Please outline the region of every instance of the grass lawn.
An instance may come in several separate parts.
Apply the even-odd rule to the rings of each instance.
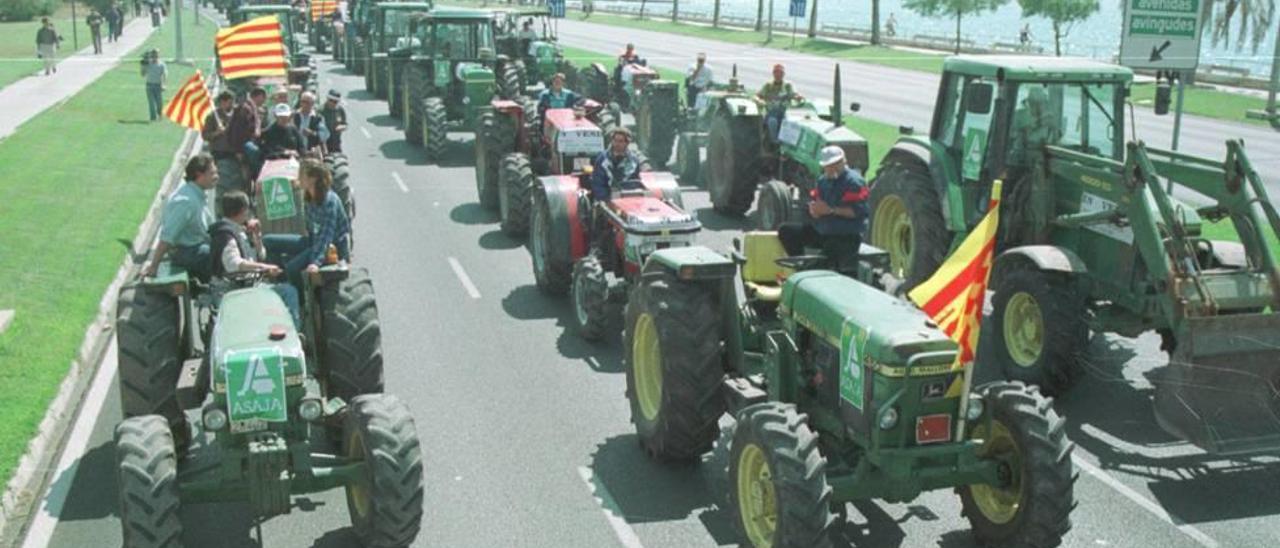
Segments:
[[[13,325],[0,338],[0,476],[6,483],[76,354],[104,290],[120,265],[123,250],[114,238],[133,238],[164,176],[185,130],[166,120],[148,124],[143,84],[134,63],[122,63],[68,101],[35,117],[0,145],[0,240],[0,309],[16,309]],[[189,50],[196,57],[211,58],[213,25],[193,26],[189,17],[184,30]],[[169,47],[174,40],[172,19],[141,47]],[[178,88],[194,69],[170,64],[169,94]]]
[[[1265,98],[1251,96],[1214,90],[1191,87],[1185,90],[1184,103],[1184,112],[1212,118],[1263,125],[1268,125],[1268,121],[1250,119],[1246,117],[1247,110],[1262,110],[1266,105]],[[1133,85],[1131,98],[1135,105],[1145,108],[1153,108],[1156,85],[1153,83]],[[1173,115],[1174,103],[1171,103],[1169,116]],[[1176,102],[1176,88],[1172,97]]]

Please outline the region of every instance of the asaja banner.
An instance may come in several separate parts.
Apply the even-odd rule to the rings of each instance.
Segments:
[[[232,421],[251,421],[282,422],[287,420],[286,393],[283,358],[277,349],[257,349],[253,350],[228,352],[224,361],[226,367],[228,411]]]

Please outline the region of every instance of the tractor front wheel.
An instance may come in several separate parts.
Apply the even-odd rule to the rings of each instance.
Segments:
[[[344,447],[348,458],[366,463],[366,474],[346,487],[346,495],[350,517],[357,536],[368,546],[382,548],[406,546],[411,545],[420,531],[423,512],[423,462],[420,444],[413,418],[406,405],[393,395],[376,394],[358,396],[351,401],[347,416]]]
[[[512,118],[485,107],[481,112],[478,124],[479,128],[475,138],[475,175],[479,202],[484,209],[494,210],[499,208],[499,185],[500,163],[502,154],[511,150],[514,146],[515,131],[512,123]]]
[[[693,460],[709,450],[717,434],[717,421],[726,408],[719,392],[724,372],[720,358],[720,330],[713,288],[680,281],[670,274],[664,272],[656,276],[646,276],[642,284],[634,290],[626,307],[625,347],[627,367],[627,393],[641,446],[651,457],[662,460]]]
[[[903,281],[902,290],[910,290],[931,276],[941,264],[949,249],[951,238],[942,216],[942,205],[926,170],[915,165],[895,162],[886,167],[875,179],[871,186],[871,207],[870,244],[888,252],[892,274]]]
[[[515,99],[520,95],[522,90],[520,76],[518,68],[513,62],[507,61],[502,67],[498,82],[498,92],[501,98],[511,100]]]
[[[993,281],[993,333],[998,340],[994,345],[995,360],[1001,367],[1006,378],[1040,386],[1047,395],[1059,394],[1067,390],[1075,379],[1082,354],[1087,345],[1088,333],[1085,298],[1067,275],[1026,268],[1008,272]]]
[[[352,267],[347,278],[336,285],[326,285],[319,290],[319,301],[322,313],[323,352],[322,361],[327,377],[329,393],[348,401],[360,394],[381,393],[384,387],[384,367],[381,349],[381,332],[375,292],[367,268]]]
[[[832,546],[831,531],[834,521],[830,505],[832,490],[826,479],[826,461],[819,451],[818,437],[807,424],[807,416],[799,413],[792,403],[768,402],[748,406],[738,413],[736,426],[722,434],[721,443],[729,446],[728,481],[729,509],[744,545],[759,547],[798,548]]]
[[[531,222],[529,243],[536,284],[541,291],[553,295],[564,295],[568,290],[572,281],[572,268],[568,261],[557,261],[555,257],[564,257],[570,254],[569,250],[554,250],[555,240],[553,236],[553,216],[548,201],[541,193],[537,193]]]
[[[387,92],[387,102],[389,115],[393,118],[400,118],[405,114],[404,105],[404,89],[401,87],[405,81],[403,71],[400,75],[400,79],[396,77],[396,68],[389,60],[386,65],[387,69],[385,72],[387,76],[386,84]]]
[[[509,236],[522,236],[528,232],[532,202],[531,193],[535,182],[528,156],[522,153],[512,153],[504,156],[501,165],[499,198],[500,204],[500,229]]]
[[[575,315],[575,325],[578,335],[587,341],[598,341],[603,337],[611,321],[608,309],[608,283],[605,272],[598,259],[593,255],[587,255],[574,264],[572,276],[572,292]]]
[[[442,158],[447,140],[447,112],[443,101],[438,97],[428,97],[422,103],[423,116],[421,121],[422,133],[421,139],[428,160],[437,162]]]
[[[759,199],[757,203],[757,209],[759,229],[766,231],[776,231],[780,225],[788,221],[791,216],[792,208],[792,200],[789,186],[779,180],[770,180],[761,187]]]
[[[1063,535],[1070,529],[1070,514],[1074,506],[1072,448],[1065,431],[1066,421],[1055,413],[1050,399],[1041,396],[1036,388],[1022,383],[1000,381],[981,387],[979,392],[986,406],[986,415],[972,425],[969,438],[982,441],[979,457],[999,461],[1001,485],[976,484],[958,488],[964,514],[969,520],[980,545],[1005,548],[1024,547],[1041,548],[1059,546]]]
[[[166,418],[158,415],[147,415],[127,418],[116,427],[115,434],[120,518],[124,548],[172,546],[180,546],[183,532],[180,516],[181,503],[178,490],[177,450]]]
[[[140,285],[128,285],[120,292],[117,303],[117,339],[119,358],[119,384],[123,414],[126,418],[147,415],[160,415],[176,428],[186,424],[177,401],[175,387],[181,371],[182,358],[180,354],[180,316],[178,299],[162,291],[151,291]]]
[[[761,168],[761,129],[758,118],[720,116],[712,123],[707,153],[709,169],[707,186],[714,209],[728,215],[740,217],[749,210],[753,201]]]

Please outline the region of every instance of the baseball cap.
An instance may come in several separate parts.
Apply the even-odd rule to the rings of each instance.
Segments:
[[[846,159],[843,150],[836,146],[826,146],[820,152],[820,164],[824,167],[828,167]]]
[[[287,103],[281,103],[274,106],[272,110],[274,116],[279,117],[287,117],[292,115],[292,109]]]

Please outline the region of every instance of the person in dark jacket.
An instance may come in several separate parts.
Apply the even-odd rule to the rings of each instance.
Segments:
[[[306,139],[292,121],[292,109],[286,104],[277,104],[272,109],[275,121],[270,127],[261,134],[261,142],[262,152],[265,158],[299,157],[306,149]]]
[[[292,122],[302,133],[306,142],[304,150],[309,151],[323,149],[323,145],[328,141],[330,132],[326,126],[324,118],[315,110],[315,96],[310,92],[303,92],[300,96],[297,112],[293,113]]]
[[[257,142],[260,134],[260,124],[258,110],[260,106],[265,103],[267,95],[265,90],[260,87],[254,87],[250,92],[247,99],[237,106],[232,115],[227,132],[228,145],[237,153],[236,159],[244,168],[244,175],[246,179],[251,179],[257,172],[260,167],[262,159],[261,150]]]
[[[843,150],[835,146],[827,146],[820,151],[820,161],[823,171],[811,193],[811,200],[809,206],[810,221],[804,222],[783,223],[778,230],[778,235],[787,253],[793,256],[804,255],[807,247],[819,248],[835,270],[842,272],[855,272],[864,229],[869,212],[867,201],[869,191],[865,180],[860,173],[846,166],[846,159]]]
[[[92,44],[94,49],[94,54],[102,54],[102,40],[101,27],[103,23],[103,17],[96,11],[91,11],[86,20],[86,24],[90,28]]]
[[[57,49],[62,39],[55,30],[53,25],[47,17],[41,19],[42,23],[41,28],[37,30],[36,39],[37,55],[43,61],[44,69],[44,73],[46,76],[57,72],[56,61]]]
[[[279,278],[284,271],[278,266],[264,262],[259,258],[265,258],[265,249],[263,245],[260,225],[256,219],[250,219],[249,198],[244,192],[232,191],[225,194],[219,202],[224,216],[209,228],[212,265],[212,278],[214,286],[224,290],[233,289],[233,285],[228,279],[236,273],[259,272],[271,279]],[[298,289],[288,283],[273,283],[268,285],[279,296],[289,311],[296,329],[302,329]]]
[[[641,161],[630,149],[631,133],[625,128],[618,127],[610,133],[610,146],[604,151],[598,154],[592,163],[591,188],[591,198],[596,201],[609,201],[613,189],[625,190],[641,187],[638,181],[641,168]]]
[[[347,129],[348,121],[345,109],[341,104],[341,93],[335,89],[331,89],[328,94],[326,102],[319,112],[324,119],[325,125],[329,130],[329,136],[325,146],[329,153],[342,153],[342,135]]]

